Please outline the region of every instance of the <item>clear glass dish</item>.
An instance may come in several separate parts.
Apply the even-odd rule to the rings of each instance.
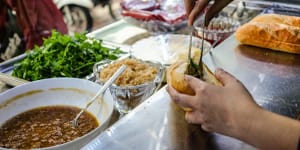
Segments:
[[[160,87],[165,75],[165,69],[163,65],[161,63],[152,61],[145,61],[138,59],[136,59],[148,65],[153,66],[157,68],[158,72],[153,81],[134,86],[119,86],[115,84],[112,84],[110,88],[109,87],[110,92],[113,97],[115,106],[121,115],[126,114],[129,112],[149,97]],[[93,72],[96,77],[96,82],[97,82],[102,85],[106,82],[101,81],[100,78],[100,74],[103,69],[109,65],[118,61],[120,60],[113,61],[107,60],[96,63],[94,66],[93,71]]]
[[[228,37],[238,29],[239,26],[240,28],[240,22],[230,17],[227,14],[221,13],[220,14],[212,19],[207,27],[203,28],[202,22],[200,21],[196,22],[195,27],[197,31],[196,35],[201,38],[206,40],[211,43],[211,44],[216,46],[216,45],[220,43]],[[204,38],[203,35],[203,29],[204,31]]]

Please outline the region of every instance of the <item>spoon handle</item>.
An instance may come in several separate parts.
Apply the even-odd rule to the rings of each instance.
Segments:
[[[126,65],[122,65],[113,75],[114,76],[110,77],[108,81],[106,82],[105,83],[101,88],[91,100],[91,101],[88,102],[84,109],[81,109],[81,110],[71,122],[72,122],[75,127],[79,126],[78,125],[78,121],[77,121],[83,112],[86,111],[89,106],[100,96],[102,97],[102,96],[105,91],[117,78],[118,77],[123,73],[126,68]]]
[[[90,106],[88,105],[92,105],[90,104],[94,102],[92,101],[95,101],[97,98],[98,97],[101,95],[103,95],[103,94],[108,87],[122,74],[120,73],[123,73],[126,68],[126,65],[122,65],[109,79],[109,80],[105,82],[105,83],[101,88],[92,99],[87,105],[86,108]]]

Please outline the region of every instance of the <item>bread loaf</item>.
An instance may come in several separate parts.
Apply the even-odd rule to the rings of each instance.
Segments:
[[[285,15],[271,14],[262,14],[264,15],[259,15],[252,19],[250,22],[254,22],[271,23],[276,23],[283,24],[291,26],[300,27],[300,17],[290,16]]]
[[[174,63],[173,63],[167,71],[167,81],[169,85],[173,85],[171,86],[176,89],[178,92],[187,94],[192,95],[196,94],[194,92],[189,86],[184,77],[185,74],[187,74],[187,70],[189,65],[187,62],[183,61],[178,61]],[[203,64],[203,80],[207,82],[211,83],[218,86],[222,86],[222,84],[214,75],[204,63]],[[191,111],[191,109],[189,108],[182,108],[186,111]]]
[[[236,39],[243,44],[255,46],[264,48],[268,48],[274,50],[292,53],[300,54],[300,17],[287,16],[274,14],[266,14],[264,15],[260,15],[251,20],[250,22],[245,24],[238,29],[235,34]]]

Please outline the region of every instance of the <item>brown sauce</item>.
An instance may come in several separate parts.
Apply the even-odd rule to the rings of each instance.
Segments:
[[[71,106],[49,106],[45,107],[41,107],[30,110],[17,115],[3,124],[0,128],[0,147],[4,148],[25,149],[39,148],[48,147],[65,143],[73,140],[86,134],[94,129],[99,126],[97,119],[93,115],[86,112],[83,113],[78,120],[79,126],[75,128],[70,122],[76,115],[80,110],[79,108]]]

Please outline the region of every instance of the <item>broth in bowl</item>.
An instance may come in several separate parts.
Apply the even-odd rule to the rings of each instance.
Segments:
[[[76,107],[70,106],[62,106],[48,106],[36,108],[27,111],[17,115],[4,123],[0,128],[0,147],[6,148],[21,149],[43,148],[61,144],[71,141],[86,134],[96,128],[99,124],[96,118],[91,114],[85,111],[81,116],[78,121],[78,126],[74,127],[70,120],[70,119],[75,117],[77,113],[79,113],[81,109]]]
[[[0,94],[0,149],[14,148],[15,149],[32,149],[36,148],[43,149],[79,149],[90,141],[106,129],[113,112],[113,98],[109,92],[105,92],[102,99],[98,99],[89,106],[87,110],[79,119],[79,126],[75,128],[71,122],[80,110],[85,107],[90,100],[102,86],[89,80],[74,78],[52,78],[50,79],[45,79],[32,82],[13,88]]]

